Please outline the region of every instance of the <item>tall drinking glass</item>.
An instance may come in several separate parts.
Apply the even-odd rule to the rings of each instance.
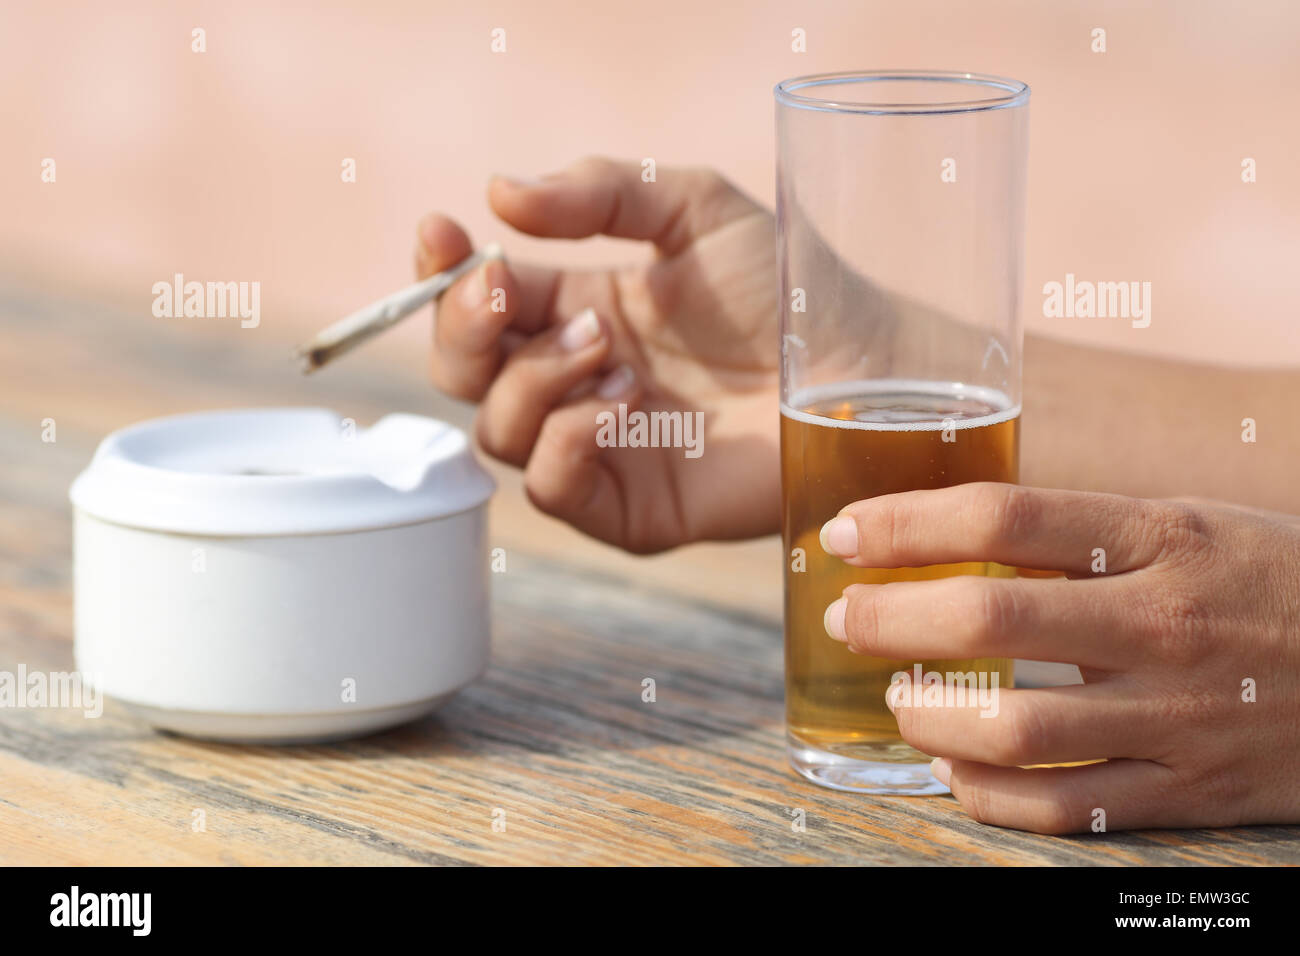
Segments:
[[[846,504],[872,496],[977,481],[1017,482],[1022,338],[1020,318],[1029,88],[1016,81],[977,74],[883,71],[801,77],[777,85],[777,218],[782,317],[781,442],[784,507],[787,750],[795,770],[819,784],[849,791],[912,794],[946,792],[929,771],[930,758],[904,744],[884,696],[900,674],[943,675],[946,682],[983,681],[988,688],[1012,685],[1011,660],[886,660],[855,655],[825,633],[823,612],[850,584],[922,580],[962,574],[1014,577],[1015,571],[992,563],[858,570],[823,552],[818,531]]]

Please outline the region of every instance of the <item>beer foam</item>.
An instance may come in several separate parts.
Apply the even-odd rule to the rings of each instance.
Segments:
[[[781,415],[809,424],[876,431],[938,431],[950,426],[955,429],[977,428],[998,424],[1018,417],[1022,411],[1019,403],[1013,404],[1009,396],[997,389],[963,383],[905,379],[875,379],[833,383],[801,389],[790,396],[789,402],[781,402]],[[903,394],[940,400],[974,400],[995,411],[974,417],[943,416],[916,421],[884,422],[838,419],[803,411],[808,406],[875,395],[897,395]]]

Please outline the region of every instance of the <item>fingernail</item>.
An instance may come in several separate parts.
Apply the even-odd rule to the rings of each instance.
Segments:
[[[566,323],[559,337],[559,343],[565,351],[574,352],[586,347],[598,341],[601,336],[601,326],[594,310],[588,307]]]
[[[950,759],[946,758],[935,758],[931,763],[930,767],[932,775],[944,785],[949,787],[950,783],[952,765]]]
[[[636,380],[630,365],[623,364],[607,376],[598,386],[597,393],[601,398],[609,399],[617,397],[629,391]]]
[[[841,515],[827,522],[821,529],[819,537],[824,551],[836,557],[845,558],[856,556],[858,549],[858,535],[856,523],[850,516]]]
[[[471,275],[465,277],[460,295],[460,300],[463,306],[469,309],[477,308],[487,301],[490,293],[487,271],[492,262],[485,262],[476,268]]]
[[[847,642],[845,624],[847,602],[846,598],[841,597],[829,605],[824,614],[824,628],[830,637],[841,642]]]

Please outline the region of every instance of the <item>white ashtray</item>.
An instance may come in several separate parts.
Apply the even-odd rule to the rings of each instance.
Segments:
[[[489,657],[489,604],[486,506],[495,483],[476,461],[464,432],[438,420],[397,413],[361,429],[325,409],[259,409],[186,415],[149,421],[113,433],[102,442],[88,468],[73,482],[76,661],[83,678],[162,729],[209,739],[269,743],[320,741],[370,733],[424,716],[483,673]]]

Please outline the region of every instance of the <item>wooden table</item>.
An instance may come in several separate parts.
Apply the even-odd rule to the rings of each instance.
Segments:
[[[616,554],[538,515],[526,505],[516,476],[498,469],[503,486],[494,503],[493,545],[507,548],[507,571],[494,577],[494,663],[486,676],[434,717],[380,736],[335,745],[282,748],[216,745],[156,734],[110,700],[100,720],[63,710],[0,709],[0,862],[48,864],[554,864],[791,863],[1018,864],[1251,863],[1300,861],[1300,827],[1269,827],[1048,838],[976,825],[951,798],[871,798],[831,792],[802,781],[787,767],[783,751],[779,555],[777,542],[698,547],[650,560]],[[146,417],[205,408],[275,404],[324,404],[365,423],[392,409],[424,412],[467,423],[470,410],[438,398],[424,383],[421,351],[400,331],[312,379],[299,379],[286,358],[295,331],[266,321],[255,331],[220,320],[153,320],[144,295],[129,310],[0,288],[0,670],[71,671],[70,516],[66,488],[107,431]],[[44,419],[55,419],[57,441],[41,441]],[[656,701],[642,702],[642,680],[656,681]]]

